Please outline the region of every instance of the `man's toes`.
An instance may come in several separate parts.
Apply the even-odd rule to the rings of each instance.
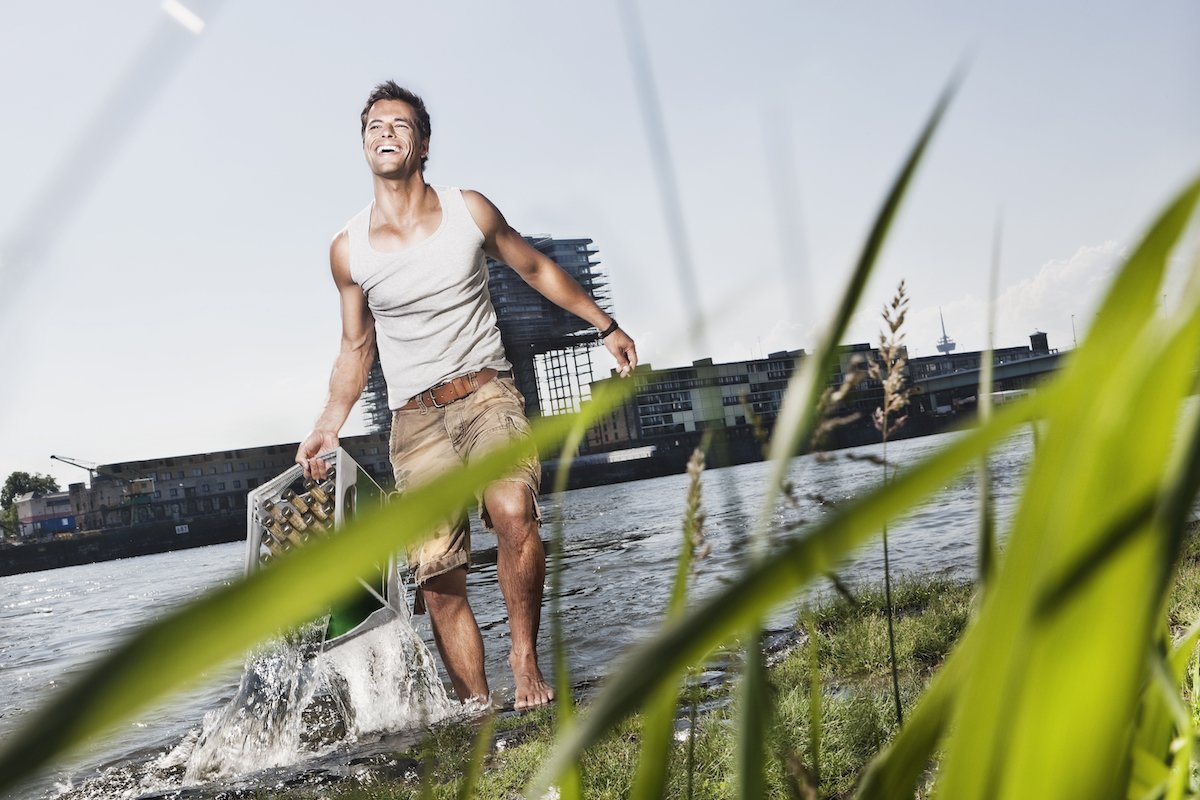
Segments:
[[[514,704],[514,709],[519,711],[529,709],[548,704],[553,701],[555,695],[553,690],[549,685],[539,682],[540,685],[535,686],[526,692],[518,692],[516,700]]]

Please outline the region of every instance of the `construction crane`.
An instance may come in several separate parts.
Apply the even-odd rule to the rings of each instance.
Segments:
[[[130,479],[118,476],[106,471],[102,471],[98,463],[52,454],[49,458],[89,471],[89,483],[93,484],[97,478],[119,484],[123,495],[132,502],[149,502],[155,490],[154,481],[148,477]]]
[[[89,475],[89,479],[97,478],[99,465],[94,462],[83,461],[69,457],[61,456],[51,454],[50,459],[59,461],[88,471]]]

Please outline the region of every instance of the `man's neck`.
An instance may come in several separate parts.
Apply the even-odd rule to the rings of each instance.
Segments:
[[[399,179],[376,177],[374,181],[374,194],[376,218],[396,223],[401,223],[421,216],[424,211],[428,209],[430,188],[425,182],[422,174],[418,173]]]

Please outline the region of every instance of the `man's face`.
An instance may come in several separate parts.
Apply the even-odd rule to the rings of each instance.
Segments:
[[[420,171],[421,160],[428,154],[429,141],[420,134],[416,112],[408,103],[398,100],[380,100],[372,105],[368,113],[366,128],[364,132],[364,153],[369,166],[375,174],[385,177],[401,173]]]

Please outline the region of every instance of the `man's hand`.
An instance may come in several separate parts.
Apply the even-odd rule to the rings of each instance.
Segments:
[[[299,446],[296,457],[295,462],[303,467],[305,477],[315,480],[324,480],[328,473],[328,463],[317,456],[336,450],[340,444],[336,432],[316,429]]]
[[[636,347],[634,341],[621,329],[619,328],[602,340],[605,346],[617,362],[617,373],[622,377],[628,377],[637,365]]]

